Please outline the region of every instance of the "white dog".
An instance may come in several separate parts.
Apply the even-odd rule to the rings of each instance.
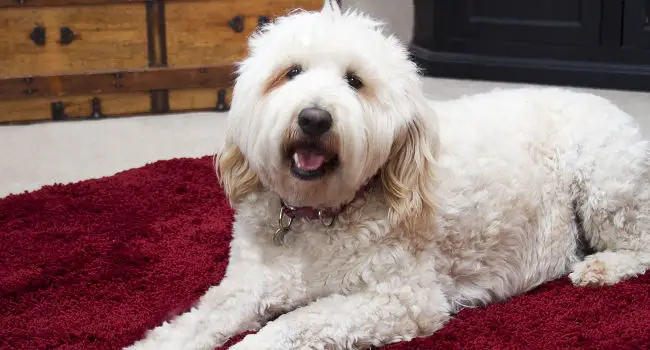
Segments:
[[[380,23],[356,11],[342,12],[335,1],[327,1],[322,11],[293,13],[274,22],[250,39],[250,55],[239,65],[225,147],[217,159],[223,187],[236,211],[229,266],[221,284],[210,288],[193,309],[149,332],[133,349],[211,349],[245,330],[257,330],[231,349],[345,349],[377,346],[429,335],[442,327],[460,309],[504,300],[567,274],[576,286],[613,284],[645,272],[650,264],[650,149],[632,118],[607,101],[592,95],[551,88],[497,91],[447,102],[426,102],[418,72],[403,46],[394,37],[384,37]]]

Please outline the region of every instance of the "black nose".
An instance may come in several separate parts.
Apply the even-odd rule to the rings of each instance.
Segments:
[[[307,134],[313,136],[319,136],[329,131],[332,125],[332,118],[330,113],[325,110],[318,108],[305,108],[298,114],[298,124],[302,131]]]

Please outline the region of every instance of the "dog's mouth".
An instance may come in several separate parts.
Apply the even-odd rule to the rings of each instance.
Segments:
[[[324,176],[337,168],[339,164],[339,160],[337,155],[329,152],[317,145],[311,144],[304,144],[302,145],[297,145],[291,149],[288,153],[292,175],[301,180],[316,180]]]

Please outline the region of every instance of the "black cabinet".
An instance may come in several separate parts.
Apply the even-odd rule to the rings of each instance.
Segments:
[[[623,45],[645,50],[650,52],[650,0],[637,0],[633,1],[626,1],[625,4],[623,28]]]
[[[431,76],[513,81],[521,82],[643,90],[650,90],[650,0],[414,0],[415,10],[414,34],[411,49],[413,59]]]

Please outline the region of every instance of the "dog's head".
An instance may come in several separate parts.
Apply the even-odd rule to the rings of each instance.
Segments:
[[[295,12],[266,26],[249,39],[249,55],[238,67],[238,76],[234,88],[226,146],[217,158],[221,182],[232,203],[236,203],[248,194],[264,187],[276,193],[289,204],[303,206],[336,207],[352,199],[359,188],[378,173],[393,223],[423,222],[433,211],[434,164],[438,147],[437,122],[424,97],[416,66],[410,61],[406,50],[395,37],[382,35],[382,24],[356,11],[342,12],[335,0],[326,1],[323,10],[315,12]]]

